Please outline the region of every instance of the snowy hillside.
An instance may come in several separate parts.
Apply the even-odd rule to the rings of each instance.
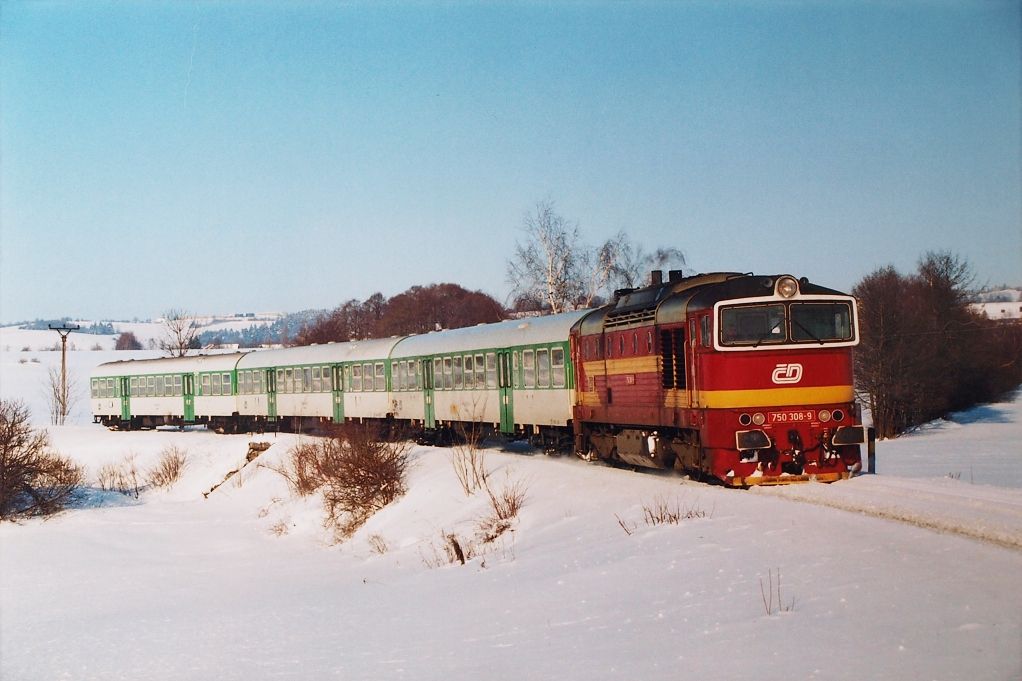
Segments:
[[[297,435],[220,436],[200,430],[118,433],[93,425],[81,410],[72,425],[50,429],[54,447],[85,465],[93,482],[102,465],[130,460],[143,471],[171,444],[188,454],[184,476],[170,491],[143,491],[138,498],[90,488],[75,508],[51,520],[0,525],[0,678],[5,679],[600,679],[1019,679],[1022,667],[1022,398],[985,407],[878,447],[879,474],[839,483],[744,491],[721,489],[672,476],[624,471],[574,460],[490,448],[485,455],[495,481],[523,481],[528,495],[514,530],[464,565],[440,564],[444,532],[470,542],[487,500],[462,492],[444,449],[415,447],[407,494],[375,516],[348,543],[333,544],[317,501],[293,498],[277,468]],[[0,395],[39,406],[37,382],[60,353],[36,353],[40,363],[20,362],[21,352],[2,352]],[[650,526],[643,511],[661,500],[692,513],[678,524]],[[90,367],[116,353],[72,352],[71,368],[83,386]],[[249,441],[268,441],[270,448],[207,496],[210,489],[244,463]]]

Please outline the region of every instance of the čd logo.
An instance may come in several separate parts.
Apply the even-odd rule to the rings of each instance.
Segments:
[[[789,363],[787,364],[777,364],[771,375],[773,383],[778,384],[793,384],[797,383],[801,380],[803,373],[803,365],[796,363]]]

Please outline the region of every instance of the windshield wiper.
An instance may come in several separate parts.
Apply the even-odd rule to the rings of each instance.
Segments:
[[[791,321],[814,340],[818,342],[821,345],[825,344],[825,342],[815,334],[796,319],[792,317]]]

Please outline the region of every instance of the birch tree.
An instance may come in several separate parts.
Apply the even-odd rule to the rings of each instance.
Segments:
[[[517,298],[541,300],[554,313],[589,306],[600,292],[606,288],[616,263],[619,236],[604,242],[601,246],[593,248],[584,243],[577,223],[568,221],[556,211],[552,201],[542,201],[530,212],[525,215],[522,228],[526,236],[525,243],[516,243],[515,256],[508,262],[507,277]]]

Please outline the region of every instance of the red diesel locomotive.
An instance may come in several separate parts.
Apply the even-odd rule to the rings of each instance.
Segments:
[[[733,273],[713,273],[684,278],[672,271],[667,282],[655,271],[650,287],[620,291],[615,302],[580,319],[571,329],[572,349],[576,378],[573,426],[576,452],[581,456],[653,468],[676,468],[734,486],[783,483],[807,480],[832,481],[849,477],[861,468],[860,447],[869,438],[853,396],[852,349],[858,342],[855,298],[787,275],[767,276]]]

